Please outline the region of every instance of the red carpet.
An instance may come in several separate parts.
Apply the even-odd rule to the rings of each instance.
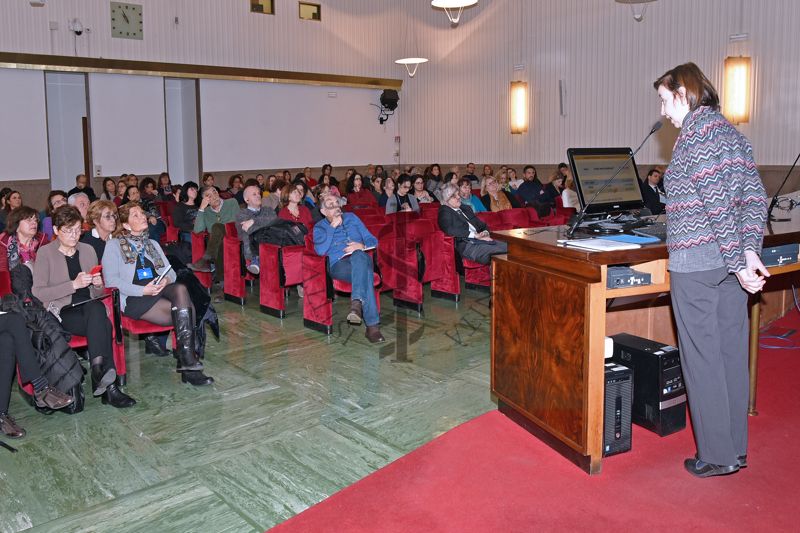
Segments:
[[[591,530],[640,531],[648,527],[681,531],[799,531],[800,525],[791,513],[800,507],[800,463],[797,456],[800,449],[800,350],[761,350],[757,417],[750,417],[749,467],[731,476],[697,480],[684,471],[682,461],[695,452],[691,429],[663,438],[634,426],[633,451],[604,460],[603,473],[591,478],[498,412],[490,412],[456,428],[271,530],[277,532],[313,531],[370,532],[511,532]],[[780,325],[800,329],[800,316],[795,310],[780,321]],[[798,343],[800,332],[791,337]]]

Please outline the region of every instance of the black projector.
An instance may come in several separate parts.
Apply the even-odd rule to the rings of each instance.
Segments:
[[[686,425],[686,392],[682,376],[679,352],[677,348],[633,335],[623,333],[612,336],[614,347],[612,361],[630,367],[633,374],[634,387],[632,419],[634,423],[654,432],[663,437],[684,429]]]

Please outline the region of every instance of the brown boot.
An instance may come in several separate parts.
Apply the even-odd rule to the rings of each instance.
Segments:
[[[41,408],[47,407],[53,410],[58,410],[66,407],[72,404],[74,401],[73,397],[66,394],[58,390],[51,386],[48,386],[40,391],[35,393],[34,397],[36,405]]]
[[[366,328],[365,337],[372,343],[378,343],[385,342],[385,339],[381,332],[378,325],[368,326]]]
[[[0,433],[1,433],[10,438],[23,438],[26,434],[25,430],[17,424],[13,417],[6,413],[0,413]]]
[[[347,320],[349,324],[354,325],[361,325],[363,317],[362,306],[362,302],[356,298],[351,301],[351,307],[349,312],[347,316]]]

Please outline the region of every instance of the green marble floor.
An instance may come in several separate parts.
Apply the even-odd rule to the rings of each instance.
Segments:
[[[336,329],[330,338],[303,328],[296,295],[290,297],[289,317],[282,321],[259,313],[256,294],[252,294],[245,309],[231,303],[218,304],[224,333],[219,344],[211,338],[206,359],[207,373],[216,379],[214,387],[194,388],[180,383],[171,360],[145,356],[140,343],[127,339],[129,393],[140,402],[130,410],[116,410],[88,397],[85,412],[72,416],[59,413],[48,416],[37,413],[15,393],[10,411],[29,433],[25,439],[12,442],[20,451],[16,455],[0,449],[0,532],[30,531],[259,532],[283,521],[461,423],[494,408],[489,391],[489,295],[466,290],[460,304],[426,297],[425,315],[393,308],[390,297],[382,297],[382,329],[389,342],[379,347],[368,344],[361,329],[342,323],[349,303],[342,298],[334,305]]]

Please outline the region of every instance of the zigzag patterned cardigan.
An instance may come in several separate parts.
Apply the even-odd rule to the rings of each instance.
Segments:
[[[670,270],[676,272],[692,272],[724,267],[732,274],[746,267],[744,251],[754,251],[760,254],[766,220],[766,194],[755,163],[750,142],[717,111],[709,107],[699,107],[685,118],[674,147],[671,161],[664,177],[666,195],[667,243],[670,256]]]

